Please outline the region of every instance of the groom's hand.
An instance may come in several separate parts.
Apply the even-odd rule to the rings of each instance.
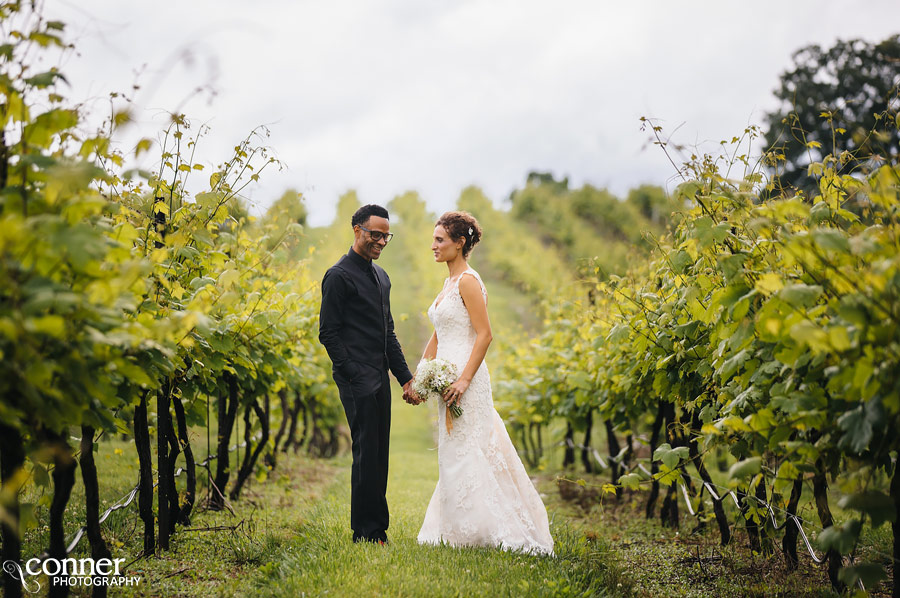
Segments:
[[[413,380],[409,380],[406,384],[403,385],[403,397],[406,402],[412,405],[416,405],[421,404],[422,400],[412,388],[412,384]]]

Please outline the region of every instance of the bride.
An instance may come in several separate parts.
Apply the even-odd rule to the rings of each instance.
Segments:
[[[446,212],[436,223],[432,245],[435,261],[447,263],[449,274],[442,290],[427,312],[435,330],[424,351],[423,359],[441,358],[453,363],[461,374],[444,395],[446,405],[438,409],[438,456],[439,478],[417,539],[420,544],[434,544],[494,546],[538,554],[553,554],[553,544],[545,508],[512,444],[503,422],[493,405],[489,373],[483,360],[492,339],[487,307],[487,293],[478,273],[468,266],[467,258],[483,232],[475,218],[466,212]],[[459,417],[453,417],[448,408],[457,403],[463,412]]]

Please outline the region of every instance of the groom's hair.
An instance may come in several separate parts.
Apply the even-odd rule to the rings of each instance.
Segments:
[[[351,221],[351,226],[362,225],[366,223],[371,216],[377,216],[382,218],[389,219],[388,211],[384,207],[374,204],[368,204],[358,209],[353,215]]]

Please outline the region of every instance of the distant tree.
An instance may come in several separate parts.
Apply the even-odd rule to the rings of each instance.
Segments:
[[[640,212],[642,216],[656,226],[665,226],[672,214],[679,207],[668,196],[663,188],[655,185],[642,185],[629,191],[625,202],[631,204]]]
[[[844,152],[840,167],[845,172],[868,169],[881,162],[896,159],[900,148],[900,132],[884,120],[896,119],[900,104],[900,34],[875,44],[858,39],[838,42],[827,51],[816,45],[805,46],[793,54],[794,68],[781,75],[779,87],[773,93],[783,103],[780,109],[766,115],[768,129],[765,135],[766,144],[782,157],[774,165],[776,186],[797,187],[806,174],[809,163],[820,160],[829,153],[839,156]]]
[[[557,181],[551,171],[546,172],[532,171],[527,174],[526,184],[538,186],[543,185],[550,185],[555,187],[560,191],[564,191],[568,190],[569,178],[567,176]]]
[[[235,195],[226,200],[224,206],[227,210],[229,217],[217,227],[219,231],[234,231],[242,227],[250,221],[250,214],[248,206],[245,200],[240,197]],[[182,202],[173,202],[177,204]]]
[[[355,190],[350,190],[341,195],[338,202],[335,220],[331,226],[336,226],[338,230],[347,229],[351,229],[351,219],[353,215],[362,205]]]
[[[267,210],[262,222],[267,229],[266,245],[270,250],[280,243],[285,242],[285,236],[289,233],[296,235],[298,231],[296,225],[306,227],[308,212],[302,194],[293,189],[288,189],[281,197],[273,202]],[[289,244],[296,244],[296,238],[289,242]]]
[[[303,199],[302,194],[293,189],[288,189],[285,193],[270,206],[266,214],[267,219],[281,221],[285,223],[295,223],[305,227],[307,221],[308,211]]]

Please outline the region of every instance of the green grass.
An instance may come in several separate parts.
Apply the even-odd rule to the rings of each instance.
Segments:
[[[112,515],[102,527],[114,558],[127,558],[123,575],[141,577],[139,586],[115,589],[113,596],[237,596],[260,595],[285,596],[606,596],[620,582],[602,542],[591,541],[571,526],[562,512],[550,509],[551,531],[556,542],[554,557],[537,557],[499,549],[421,546],[415,541],[437,479],[437,455],[434,436],[435,405],[412,407],[401,401],[398,387],[394,391],[388,500],[391,511],[390,545],[353,544],[349,527],[350,457],[346,453],[330,461],[314,460],[302,455],[285,455],[267,480],[251,482],[239,501],[233,503],[235,513],[196,510],[190,530],[181,528],[171,537],[171,550],[141,559],[141,527],[136,503]],[[101,483],[101,510],[132,487],[138,473],[132,445],[114,439],[101,445],[97,457]],[[66,533],[71,536],[83,520],[83,489],[78,481],[66,513]],[[31,529],[22,554],[28,558],[46,546],[46,526]],[[79,559],[89,555],[85,539],[72,556]],[[205,456],[205,436],[194,440],[198,456]],[[87,596],[90,588],[76,587],[72,595]],[[555,493],[554,484],[545,482],[540,489]],[[46,510],[38,511],[38,521],[46,521]],[[198,506],[206,491],[198,489]],[[205,531],[218,526],[234,529]]]
[[[252,572],[247,582],[256,592],[277,596],[508,596],[604,596],[603,587],[611,581],[610,572],[602,563],[602,551],[571,530],[551,513],[553,534],[556,541],[556,557],[537,557],[489,548],[458,548],[417,545],[416,538],[437,478],[437,458],[432,437],[431,406],[410,407],[395,398],[392,428],[390,477],[388,483],[388,501],[391,511],[390,544],[384,547],[350,542],[349,462],[346,456],[338,460],[342,468],[336,482],[316,505],[296,535],[277,550],[269,563]]]
[[[257,591],[277,596],[325,595],[339,596],[605,596],[603,589],[613,581],[613,572],[603,564],[603,551],[572,530],[552,512],[551,530],[556,541],[556,557],[537,557],[489,548],[462,548],[423,546],[417,544],[416,537],[437,479],[437,458],[432,437],[431,406],[410,407],[395,398],[388,497],[391,513],[390,544],[386,547],[351,543],[349,524],[349,461],[343,456],[343,469],[336,482],[313,510],[296,536],[283,546],[270,564],[255,571],[249,582]]]
[[[253,594],[247,584],[247,577],[257,570],[271,565],[272,560],[306,522],[306,517],[327,487],[334,483],[337,468],[335,463],[291,454],[283,456],[272,476],[263,483],[252,483],[237,502],[232,503],[235,513],[203,511],[193,518],[191,530],[180,529],[171,537],[171,551],[135,561],[126,574],[142,576],[141,584],[122,593],[131,596],[199,596],[220,595],[241,596]],[[140,545],[130,542],[127,547],[132,555],[140,553]],[[214,527],[235,528],[230,530],[202,531]],[[130,516],[136,519],[136,513],[131,511]]]

